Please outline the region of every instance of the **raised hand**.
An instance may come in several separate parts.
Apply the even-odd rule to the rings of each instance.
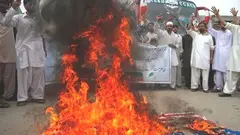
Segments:
[[[238,12],[239,11],[234,8],[231,8],[230,12],[231,12],[233,16],[237,16]]]
[[[215,15],[219,15],[219,9],[218,9],[214,6],[210,9],[212,9],[212,11]]]
[[[16,10],[20,7],[21,3],[21,0],[17,0],[12,3],[12,7]]]

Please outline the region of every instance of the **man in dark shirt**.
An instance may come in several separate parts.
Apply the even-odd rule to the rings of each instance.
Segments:
[[[212,68],[212,61],[210,65],[209,79],[208,86],[209,84],[209,88],[211,91],[214,87],[215,86],[214,77],[215,72]],[[214,44],[214,47],[216,45],[216,41],[215,37],[212,36]]]
[[[191,60],[192,44],[193,39],[192,38],[190,35],[187,34],[183,36],[182,40],[183,48],[183,52],[182,56],[183,60],[183,72],[185,80],[185,86],[190,89],[191,87],[191,66],[190,62]]]

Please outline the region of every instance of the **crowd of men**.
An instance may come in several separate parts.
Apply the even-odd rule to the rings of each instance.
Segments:
[[[195,92],[202,88],[205,93],[212,92],[221,92],[220,97],[231,97],[233,93],[237,87],[237,83],[240,77],[240,28],[237,15],[238,11],[234,8],[230,9],[233,16],[233,23],[225,22],[219,13],[219,10],[212,6],[212,11],[214,14],[208,21],[204,20],[196,25],[194,25],[195,17],[194,15],[190,17],[186,35],[182,36],[178,34],[178,25],[174,25],[173,22],[169,21],[166,22],[164,30],[159,27],[159,23],[162,18],[158,16],[156,23],[148,23],[147,27],[148,31],[146,35],[142,37],[142,42],[146,43],[150,45],[167,45],[172,48],[171,51],[171,84],[169,85],[171,89],[176,89],[177,85],[181,87],[182,82],[181,79],[181,72],[182,70],[185,78],[185,86]],[[213,21],[215,17],[219,21]]]
[[[25,0],[23,1],[25,8],[27,12],[24,14],[19,13],[19,8],[21,4],[21,0],[17,0],[12,3],[12,7],[1,8],[0,19],[0,47],[1,45],[0,54],[0,80],[3,84],[4,90],[3,95],[0,95],[0,108],[6,108],[10,106],[7,102],[14,95],[16,87],[15,83],[16,71],[17,68],[17,106],[23,106],[27,104],[30,100],[36,103],[40,103],[41,104],[45,103],[44,96],[44,88],[45,84],[44,79],[44,63],[46,55],[45,42],[40,33],[36,30],[35,11],[35,7],[36,3],[32,0]],[[17,29],[16,40],[14,38],[13,27]]]

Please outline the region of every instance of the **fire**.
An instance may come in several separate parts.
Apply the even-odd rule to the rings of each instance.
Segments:
[[[194,124],[188,125],[187,126],[187,127],[195,131],[203,131],[209,134],[210,135],[216,135],[220,134],[213,131],[213,130],[218,128],[217,125],[205,120],[196,120],[192,123]]]
[[[57,111],[50,107],[46,110],[46,114],[50,114],[49,126],[42,135],[159,135],[168,134],[170,129],[165,128],[164,125],[160,124],[157,117],[150,117],[147,111],[147,102],[145,96],[138,103],[134,96],[129,90],[126,84],[121,79],[123,72],[121,69],[121,64],[124,60],[128,60],[132,64],[132,60],[130,54],[130,49],[132,42],[129,30],[129,23],[127,18],[122,17],[121,22],[115,30],[114,36],[114,40],[110,45],[117,50],[117,53],[110,55],[105,51],[106,46],[105,42],[106,40],[102,35],[102,31],[98,26],[98,24],[106,22],[114,18],[111,14],[103,19],[99,19],[94,26],[92,26],[85,32],[76,35],[74,38],[84,37],[89,40],[90,44],[88,55],[88,64],[94,66],[96,71],[97,90],[96,95],[96,100],[92,103],[87,100],[87,93],[89,88],[87,82],[80,82],[76,72],[74,70],[73,64],[78,61],[75,52],[76,45],[72,45],[72,51],[62,57],[62,62],[64,69],[62,81],[66,86],[66,91],[60,94]],[[111,66],[101,67],[100,60],[106,58],[111,59]]]

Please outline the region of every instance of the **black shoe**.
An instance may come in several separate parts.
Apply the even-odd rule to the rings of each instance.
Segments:
[[[192,92],[197,92],[199,90],[197,89],[191,89]]]
[[[219,94],[219,97],[231,97],[233,95],[230,94],[223,93]]]
[[[10,106],[4,99],[0,99],[0,108],[9,108]]]
[[[205,91],[205,90],[202,91],[205,93],[209,93],[209,90]]]
[[[177,89],[175,88],[171,88],[170,86],[170,89],[175,91]]]
[[[12,97],[4,100],[7,101],[17,101],[17,98],[14,96]]]
[[[41,104],[45,104],[47,102],[43,99],[32,99],[32,103],[33,102]]]
[[[214,89],[210,91],[212,92],[210,93],[220,93],[221,91],[222,90]]]
[[[19,101],[18,103],[17,101],[17,106],[25,106],[27,103],[27,101]]]

